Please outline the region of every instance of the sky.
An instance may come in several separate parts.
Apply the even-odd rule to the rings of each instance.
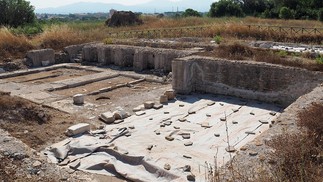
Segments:
[[[26,1],[30,1],[33,6],[37,9],[47,8],[52,7],[57,7],[66,5],[71,4],[82,1],[83,2],[93,2],[112,3],[116,3],[126,5],[133,5],[145,3],[146,3],[152,0],[117,0],[119,1],[113,0],[28,0]],[[173,1],[180,1],[178,0],[170,0]]]

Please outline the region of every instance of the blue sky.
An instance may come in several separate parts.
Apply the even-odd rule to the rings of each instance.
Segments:
[[[126,5],[133,5],[145,3],[151,1],[151,0],[112,0],[28,0],[26,1],[30,1],[33,6],[35,6],[36,9],[52,7],[57,7],[66,5],[82,1],[83,2],[95,2],[112,3],[116,3]],[[181,1],[179,0],[169,0],[172,1]]]

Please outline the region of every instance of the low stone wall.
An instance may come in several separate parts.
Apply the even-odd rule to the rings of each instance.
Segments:
[[[172,60],[176,58],[183,57],[190,55],[194,53],[193,51],[188,51],[168,49],[164,49],[144,47],[117,45],[91,44],[83,47],[83,61],[92,63],[95,62],[102,66],[111,64],[122,67],[133,67],[135,71],[141,71],[147,69],[161,69],[166,72],[170,72],[172,70],[171,65]]]
[[[202,92],[227,95],[279,104],[285,107],[292,103],[301,96],[313,90],[314,88],[323,83],[323,73],[308,71],[308,70],[265,63],[246,61],[234,61],[194,56],[176,59],[172,62],[173,82],[173,88],[179,93],[188,94],[192,92]]]
[[[47,66],[55,64],[55,53],[53,49],[42,49],[40,50],[34,50],[27,52],[26,56],[27,62],[30,66],[34,67]]]

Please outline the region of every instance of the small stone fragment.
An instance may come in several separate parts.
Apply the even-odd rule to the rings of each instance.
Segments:
[[[139,107],[133,108],[133,112],[137,112],[141,111],[141,107],[137,106]]]
[[[119,124],[125,121],[122,119],[118,119],[120,120],[116,120],[115,119],[114,124]]]
[[[172,121],[167,121],[163,123],[167,126],[170,126],[172,123]]]
[[[131,135],[131,133],[126,133],[125,135],[126,137],[130,137]]]
[[[212,126],[208,124],[210,123],[206,122],[204,123],[203,123],[200,125],[204,128],[211,128]]]
[[[232,124],[238,124],[238,122],[236,121],[232,121]]]
[[[158,130],[156,130],[155,133],[156,135],[160,135],[162,133]]]
[[[135,129],[135,126],[129,126],[129,129]]]
[[[182,104],[179,104],[179,107],[184,107],[186,105]]]
[[[121,107],[118,107],[116,108],[117,110],[113,112],[114,116],[116,120],[122,119],[126,119],[125,118],[129,117],[127,112]]]
[[[167,111],[164,111],[164,114],[169,114],[171,112]]]
[[[239,109],[233,109],[231,110],[235,113],[239,111]]]
[[[84,103],[84,95],[82,94],[77,94],[73,96],[73,104],[76,105],[83,105]]]
[[[157,110],[163,108],[163,105],[161,104],[154,104],[153,108]]]
[[[207,113],[206,115],[207,117],[211,117],[211,114]]]
[[[69,167],[72,169],[76,170],[80,165],[80,160],[77,160],[69,164]]]
[[[211,106],[215,104],[215,102],[213,101],[208,101],[207,104],[207,106]]]
[[[153,108],[154,104],[154,102],[150,101],[148,101],[144,103],[144,105],[145,109],[149,109]]]
[[[161,97],[160,95],[160,103],[162,104],[166,104],[168,101],[168,97],[166,95],[162,95]]]
[[[175,91],[173,90],[168,90],[163,94],[167,96],[168,100],[172,100],[175,99]]]
[[[39,161],[36,161],[32,164],[34,165],[32,166],[37,168],[41,166],[43,164]]]
[[[190,133],[185,133],[183,134],[182,135],[183,139],[190,139]]]
[[[246,151],[248,148],[245,146],[244,146],[239,149],[242,151]]]
[[[166,136],[165,139],[169,141],[173,141],[175,139],[171,136]]]
[[[276,114],[276,112],[270,112],[269,114],[273,116],[277,115]]]
[[[67,158],[65,159],[57,165],[61,166],[65,166],[71,161],[69,160],[71,159]]]
[[[115,115],[113,113],[109,112],[104,112],[106,113],[103,113],[99,116],[101,120],[102,119],[105,123],[109,124],[112,124],[115,120]]]
[[[249,154],[251,156],[257,156],[258,154],[258,152],[252,151],[250,151]]]
[[[220,121],[226,121],[226,117],[222,117],[221,116]]]
[[[189,165],[185,165],[183,169],[185,173],[186,172],[191,172],[191,166]]]
[[[254,144],[257,146],[262,146],[264,144],[262,142],[258,141]]]
[[[254,111],[252,111],[251,110],[250,115],[255,115]]]
[[[184,143],[184,146],[192,146],[193,144],[193,142],[191,141]]]
[[[180,129],[180,127],[176,126],[174,126],[174,129]]]
[[[192,157],[188,155],[184,154],[183,157],[188,159],[192,159]]]
[[[236,149],[232,146],[230,146],[225,149],[225,150],[230,153],[232,153],[236,151]]]
[[[216,137],[220,137],[220,134],[217,133],[213,135]]]
[[[165,170],[170,170],[171,168],[170,164],[165,164],[164,167]]]
[[[184,122],[188,120],[185,118],[181,118],[177,120],[181,121],[179,122]]]
[[[160,124],[160,127],[165,127],[165,124]]]
[[[254,135],[257,134],[253,131],[246,131],[248,132],[244,132],[249,135],[250,133],[250,135]]]
[[[150,145],[147,147],[147,150],[150,150],[148,151],[152,150],[153,146],[154,145]]]
[[[85,132],[89,132],[90,130],[90,125],[86,123],[80,123],[75,125],[74,125],[68,128],[66,132],[67,137],[68,136],[72,136],[84,133]]]
[[[194,174],[190,174],[188,175],[187,176],[187,180],[190,181],[195,181],[195,175]]]
[[[135,112],[136,116],[141,116],[147,114],[143,111],[137,111],[139,112]]]
[[[224,106],[224,103],[220,103],[219,102],[220,106]]]
[[[269,124],[269,121],[264,120],[260,120],[258,121],[262,124]]]

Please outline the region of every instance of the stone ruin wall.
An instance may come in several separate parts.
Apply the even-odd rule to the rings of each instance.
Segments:
[[[303,69],[270,64],[246,61],[233,61],[204,57],[193,56],[176,59],[172,62],[173,74],[173,89],[179,93],[188,94],[194,92],[199,92],[217,94],[228,95],[248,99],[256,100],[273,103],[286,107],[303,95],[310,92],[319,85],[323,83],[323,73],[310,71]]]

